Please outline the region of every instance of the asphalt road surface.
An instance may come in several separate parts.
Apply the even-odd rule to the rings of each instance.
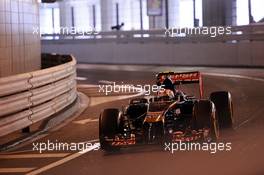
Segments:
[[[54,143],[81,143],[79,142],[91,143],[89,148],[82,153],[76,151],[66,150],[57,150],[45,151],[41,154],[37,151],[33,151],[33,144],[29,143],[22,147],[7,153],[0,154],[0,174],[27,174],[32,175],[36,174],[49,175],[70,175],[74,174],[79,175],[133,175],[137,174],[156,175],[167,175],[174,174],[185,175],[194,174],[198,175],[202,174],[221,175],[264,175],[264,169],[264,105],[264,71],[260,69],[186,68],[146,66],[120,66],[80,65],[78,71],[78,83],[83,85],[78,89],[90,96],[90,106],[85,110],[83,114],[59,130],[47,133],[45,137],[33,142],[36,143],[47,143],[48,140]],[[206,98],[212,91],[226,90],[230,91],[233,97],[235,118],[235,131],[223,131],[221,134],[221,142],[231,142],[232,146],[231,151],[219,151],[213,154],[207,151],[179,151],[172,153],[168,151],[164,151],[164,146],[147,146],[122,149],[120,152],[110,154],[97,149],[98,137],[98,118],[100,113],[104,108],[115,107],[120,108],[128,103],[129,96],[123,96],[124,98],[120,98],[119,94],[110,97],[98,96],[98,90],[89,88],[88,84],[109,83],[113,82],[134,84],[151,84],[155,83],[155,73],[162,70],[170,70],[185,71],[199,69],[204,75],[204,89]],[[186,89],[194,94],[193,88]]]

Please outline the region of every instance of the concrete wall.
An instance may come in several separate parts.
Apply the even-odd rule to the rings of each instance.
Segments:
[[[54,52],[62,54],[74,54],[79,62],[92,63],[101,63],[124,64],[162,64],[167,65],[171,64],[176,65],[193,65],[222,66],[264,66],[264,41],[245,42],[235,43],[187,43],[175,44],[173,43],[167,44],[163,42],[136,43],[134,42],[121,44],[123,43],[107,42],[104,43],[100,42],[93,42],[77,41],[69,41],[65,43],[53,43],[50,41],[43,41],[42,48],[42,52]]]
[[[33,35],[33,28],[39,26],[39,11],[38,4],[37,0],[0,0],[0,77],[36,70],[40,69],[40,39],[39,35]]]

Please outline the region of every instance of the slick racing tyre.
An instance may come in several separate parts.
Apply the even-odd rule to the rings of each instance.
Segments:
[[[192,124],[193,122],[193,128],[196,130],[204,129],[208,129],[209,131],[208,135],[206,139],[208,139],[212,141],[217,141],[219,137],[219,129],[218,122],[215,115],[215,107],[213,103],[211,101],[207,100],[200,100],[196,102],[195,101],[193,112],[193,119]]]
[[[106,137],[112,139],[119,133],[120,115],[120,111],[117,109],[105,109],[101,114],[99,120],[99,137],[101,149],[105,150],[106,151],[115,151],[119,149],[115,147],[114,147],[108,142],[105,139]]]
[[[233,115],[233,107],[231,95],[229,92],[221,91],[217,92],[213,92],[210,96],[210,100],[215,104],[216,110],[216,116],[218,120],[220,129],[221,128],[233,128],[233,122],[234,124]]]

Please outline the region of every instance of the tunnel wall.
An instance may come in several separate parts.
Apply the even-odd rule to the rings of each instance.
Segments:
[[[20,73],[23,73],[40,69],[41,56],[40,53],[40,39],[39,35],[33,35],[33,28],[39,27],[39,9],[37,0],[0,0],[0,77],[3,77]]]
[[[42,48],[42,52],[56,52],[62,54],[67,54],[71,53],[74,54],[79,62],[90,63],[99,63],[122,64],[140,64],[179,65],[217,66],[264,66],[264,41],[259,41],[231,43],[216,42],[210,43],[184,43],[178,44],[170,43],[168,44],[160,42],[140,43],[121,43],[103,42],[105,43],[97,42],[87,43],[80,41],[69,42],[65,43],[61,42],[57,43],[47,42],[43,41]]]

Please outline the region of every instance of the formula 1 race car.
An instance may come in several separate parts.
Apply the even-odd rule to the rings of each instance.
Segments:
[[[163,89],[163,93],[159,93],[151,98],[137,98],[130,100],[129,104],[121,110],[117,109],[106,109],[100,114],[99,123],[99,136],[101,149],[108,151],[118,150],[122,147],[126,147],[134,145],[147,144],[162,144],[166,142],[173,142],[182,141],[187,142],[200,141],[204,141],[208,142],[217,141],[219,137],[219,130],[223,128],[232,128],[233,124],[233,108],[231,96],[230,92],[221,91],[211,93],[210,98],[208,99],[203,99],[203,92],[202,77],[200,72],[177,73],[173,72],[162,72],[157,75],[157,85],[164,87]],[[194,83],[198,83],[199,85],[200,99],[185,94],[179,87],[185,84],[191,84]],[[164,84],[166,82],[171,82],[172,86]],[[173,95],[168,95],[173,93]]]

